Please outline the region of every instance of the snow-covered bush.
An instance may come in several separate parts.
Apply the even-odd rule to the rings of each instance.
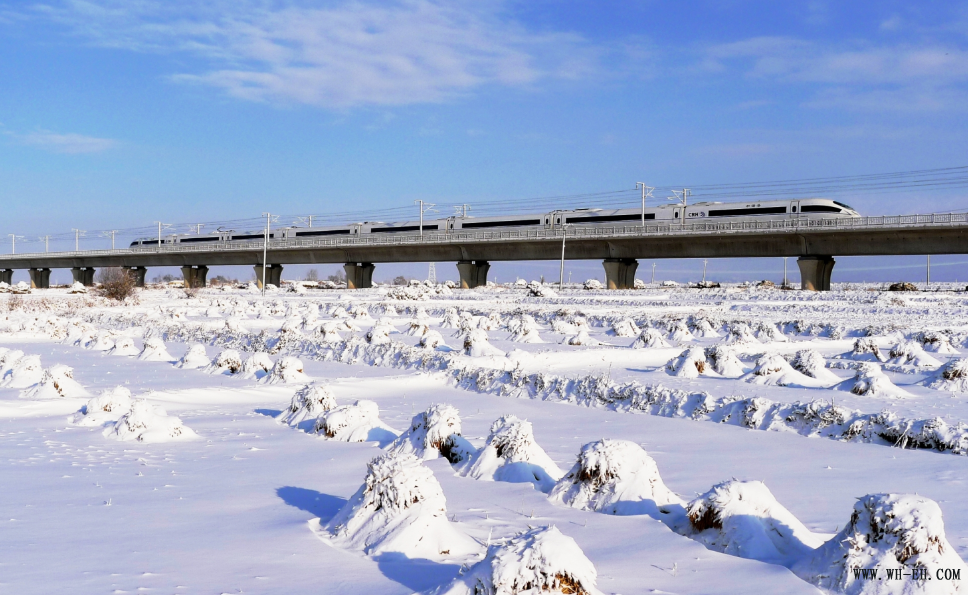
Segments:
[[[952,346],[948,335],[933,331],[928,331],[916,334],[915,338],[923,345],[924,350],[940,354],[949,355],[953,355],[958,353],[956,349]]]
[[[855,342],[852,351],[836,356],[843,359],[850,359],[858,361],[871,362],[882,362],[886,360],[875,340],[871,337],[860,337]]]
[[[549,496],[552,501],[580,509],[619,515],[647,514],[658,516],[660,507],[672,504],[683,504],[680,498],[668,489],[661,480],[655,461],[638,445],[631,441],[603,439],[583,446],[572,469],[559,480]]]
[[[627,318],[618,321],[613,324],[610,333],[611,334],[618,337],[634,337],[640,334],[640,330],[633,320]]]
[[[526,314],[521,314],[509,320],[507,327],[511,333],[510,340],[515,342],[530,343],[543,343],[544,341],[538,333],[539,329],[538,325],[533,316]]]
[[[0,386],[8,388],[26,388],[38,383],[43,376],[43,369],[40,357],[39,355],[26,355],[13,362],[9,371],[7,371],[0,381]]]
[[[733,349],[727,346],[721,345],[706,348],[704,352],[708,363],[716,373],[724,377],[733,378],[737,378],[745,374],[745,369],[742,363],[736,355]]]
[[[643,329],[631,346],[633,349],[652,348],[667,348],[671,346],[665,339],[663,334],[655,328],[648,327]]]
[[[733,323],[729,325],[729,333],[724,342],[725,344],[738,345],[746,345],[759,343],[749,326],[745,323]]]
[[[532,424],[510,414],[495,420],[490,429],[490,433],[483,448],[463,466],[460,471],[462,475],[480,479],[521,483],[530,482],[543,492],[549,492],[563,473],[534,439]]]
[[[599,280],[595,279],[587,279],[583,284],[583,288],[586,290],[599,290],[603,289],[603,284]]]
[[[887,364],[902,366],[909,366],[913,368],[936,368],[941,366],[941,362],[925,352],[920,342],[916,341],[907,341],[894,345],[888,354]]]
[[[349,310],[349,314],[354,318],[359,319],[369,319],[370,315],[368,310],[366,306],[362,304],[356,304]]]
[[[929,388],[955,392],[968,392],[968,359],[960,358],[951,360],[944,365],[933,377],[926,380],[925,383]]]
[[[368,343],[375,345],[389,344],[391,340],[389,335],[397,330],[389,322],[385,322],[384,319],[380,319],[377,323],[372,326],[365,336]]]
[[[486,331],[479,329],[475,329],[468,332],[464,339],[464,353],[472,357],[495,356],[505,356],[504,352],[490,344],[488,335]]]
[[[163,409],[153,406],[145,400],[139,400],[132,403],[129,411],[125,414],[111,427],[107,428],[104,432],[104,437],[112,437],[121,441],[137,441],[147,443],[165,442],[179,440],[189,440],[197,438],[197,434],[183,424],[179,417],[169,416]]]
[[[240,372],[241,378],[252,379],[263,379],[267,377],[275,365],[275,363],[268,353],[261,351],[256,351],[243,362]]]
[[[784,507],[778,503],[764,483],[757,481],[741,481],[733,479],[713,486],[710,490],[691,501],[687,506],[687,516],[688,524],[678,528],[680,532],[699,541],[710,549],[745,558],[786,565],[802,558],[823,543],[823,539],[812,533]]]
[[[704,350],[700,347],[690,347],[682,352],[677,356],[671,359],[666,365],[666,372],[671,375],[680,377],[691,378],[695,378],[702,374],[708,374],[711,370],[705,355]]]
[[[792,359],[791,365],[794,369],[803,374],[827,384],[834,384],[840,382],[841,378],[826,368],[826,363],[822,355],[814,349],[804,349],[797,352]]]
[[[88,396],[88,392],[73,378],[73,368],[62,364],[57,364],[44,370],[39,382],[22,392],[21,396],[25,398],[38,398],[36,399],[67,397],[81,397]]]
[[[671,324],[668,330],[668,340],[674,343],[678,343],[694,341],[695,337],[690,331],[687,324],[684,320],[677,320]]]
[[[195,369],[204,368],[210,365],[211,361],[208,356],[204,345],[198,344],[193,344],[181,359],[176,363],[176,367],[186,369]]]
[[[758,326],[755,336],[763,342],[787,342],[788,338],[779,331],[775,324],[766,322],[761,322]]]
[[[871,494],[857,500],[848,524],[835,536],[790,568],[797,576],[829,593],[842,593],[850,595],[945,594],[963,593],[968,585],[961,581],[968,580],[968,568],[955,549],[946,539],[940,506],[932,500],[918,495]],[[861,575],[860,570],[875,570],[876,579]],[[952,575],[957,572],[961,578],[951,580]],[[944,580],[946,570],[949,578]]]
[[[451,307],[446,309],[441,325],[442,328],[459,328],[460,322],[460,317],[456,308]]]
[[[276,361],[268,375],[267,375],[259,381],[269,384],[306,382],[310,381],[310,377],[305,374],[303,370],[303,365],[301,360],[292,356],[286,356]]]
[[[548,286],[535,281],[527,285],[528,295],[532,297],[547,298],[552,298],[557,297],[557,293]]]
[[[95,351],[107,351],[112,349],[115,345],[115,341],[116,335],[109,330],[102,330],[98,332],[94,342],[88,347]]]
[[[421,459],[431,459],[442,456],[454,464],[466,460],[477,451],[468,441],[461,436],[461,423],[458,410],[453,406],[445,404],[435,404],[426,411],[419,413],[413,417],[410,427],[387,448],[389,452],[411,453]]]
[[[146,361],[161,361],[172,362],[176,360],[168,352],[165,344],[162,339],[155,337],[150,337],[144,341],[144,347],[138,357],[139,360]]]
[[[396,433],[379,419],[379,408],[375,402],[367,400],[359,400],[351,405],[342,405],[328,411],[319,416],[314,427],[314,432],[336,440],[348,442],[362,442],[366,441],[385,442],[391,441],[397,437]]]
[[[908,392],[896,386],[884,373],[878,364],[869,362],[863,362],[857,365],[854,378],[845,381],[838,385],[842,390],[847,390],[854,394],[864,396],[900,397],[912,396]]]
[[[107,352],[111,355],[124,356],[136,356],[140,354],[140,352],[137,348],[133,339],[129,337],[120,337],[115,343],[115,345]]]
[[[337,407],[335,397],[329,388],[323,385],[312,383],[304,386],[296,391],[288,408],[279,414],[276,419],[283,423],[294,426],[306,420],[314,420],[324,413]]]
[[[423,347],[430,349],[435,349],[438,347],[442,346],[446,347],[446,344],[441,334],[435,330],[428,330],[420,339],[419,344]]]
[[[24,357],[24,351],[16,349],[0,348],[0,382],[5,378],[7,374],[11,372],[17,361]]]
[[[774,354],[764,356],[759,358],[753,371],[745,376],[744,380],[756,384],[782,386],[787,386],[791,385],[809,387],[820,387],[823,383],[796,370],[782,356]]]
[[[692,322],[691,329],[692,333],[696,336],[705,338],[721,336],[707,318],[697,318]]]
[[[130,390],[123,386],[118,386],[113,389],[102,391],[100,395],[90,399],[84,407],[70,418],[71,423],[80,426],[98,426],[110,421],[115,421],[130,410],[132,403]]]
[[[591,337],[586,330],[582,329],[575,335],[568,338],[567,343],[568,345],[577,346],[599,346],[603,343]]]
[[[490,546],[484,559],[477,563],[450,584],[435,591],[433,595],[536,595],[546,593],[550,595],[602,595],[596,587],[597,571],[573,539],[564,535],[555,526],[534,528],[514,536],[505,542]]]
[[[371,555],[389,552],[400,552],[411,558],[460,557],[476,553],[481,547],[447,520],[445,498],[439,483],[430,469],[412,454],[390,452],[377,457],[368,464],[366,477],[361,487],[325,527],[332,536],[333,543],[340,547],[357,549]]]
[[[216,374],[234,374],[239,373],[242,369],[242,358],[239,352],[234,349],[226,349],[219,353],[209,366],[204,369],[205,372]]]
[[[342,341],[342,337],[338,334],[338,323],[328,322],[321,325],[319,329],[320,340],[325,343],[334,343]]]

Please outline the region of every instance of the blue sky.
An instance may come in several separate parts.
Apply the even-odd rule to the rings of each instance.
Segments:
[[[182,223],[253,217],[266,210],[289,214],[406,207],[419,198],[445,205],[514,198],[525,212],[530,198],[630,188],[640,179],[657,186],[744,182],[887,172],[966,165],[965,114],[968,100],[968,2],[934,2],[546,1],[299,2],[91,0],[0,3],[0,190],[5,212],[0,233],[24,235],[24,241],[77,228],[91,231],[81,245],[107,246],[93,230],[133,228],[159,220]],[[942,211],[968,207],[963,188],[840,197],[868,214]],[[496,266],[499,276],[554,276],[556,265]],[[660,263],[691,278],[701,263]],[[598,263],[573,263],[577,275],[601,275]],[[742,277],[760,264],[718,263]],[[872,268],[850,276],[877,279],[897,271]],[[419,274],[426,267],[384,267],[385,271]],[[865,259],[858,267],[884,266],[883,259]]]

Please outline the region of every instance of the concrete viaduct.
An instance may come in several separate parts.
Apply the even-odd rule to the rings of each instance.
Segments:
[[[349,288],[371,287],[375,263],[456,261],[462,288],[472,288],[485,284],[490,261],[555,260],[602,260],[609,289],[631,289],[639,259],[797,257],[803,290],[828,290],[836,256],[947,254],[968,253],[968,213],[942,214],[818,219],[747,221],[705,221],[666,225],[581,227],[440,232],[318,237],[310,239],[270,240],[266,253],[266,282],[278,285],[284,264],[344,264]],[[181,266],[187,285],[204,287],[209,266],[232,265],[253,265],[259,284],[263,282],[263,241],[235,242],[147,245],[128,249],[0,255],[0,281],[10,283],[13,270],[29,269],[32,287],[47,288],[51,268],[71,268],[75,282],[92,285],[96,267],[121,267],[130,270],[142,287],[148,267]]]

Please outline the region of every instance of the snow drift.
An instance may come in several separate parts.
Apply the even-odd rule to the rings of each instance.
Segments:
[[[125,414],[111,427],[107,428],[104,432],[104,437],[112,437],[122,441],[137,441],[147,443],[153,443],[186,440],[194,439],[198,437],[190,428],[186,427],[178,417],[170,416],[162,409],[154,406],[142,399],[132,403],[130,410]]]
[[[324,413],[318,417],[314,428],[314,432],[339,441],[354,442],[374,441],[380,443],[392,441],[397,437],[396,433],[379,419],[379,408],[375,402],[367,400],[358,400],[354,404],[339,406]]]

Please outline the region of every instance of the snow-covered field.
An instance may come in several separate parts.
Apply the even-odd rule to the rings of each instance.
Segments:
[[[133,305],[55,289],[0,297],[0,593],[380,593],[501,594],[522,593],[968,593],[968,358],[968,294],[957,291],[898,293],[865,287],[821,293],[734,286],[715,289],[652,288],[628,291],[503,287],[458,291],[439,286],[358,290],[270,291],[265,298],[249,289],[143,290]]]

